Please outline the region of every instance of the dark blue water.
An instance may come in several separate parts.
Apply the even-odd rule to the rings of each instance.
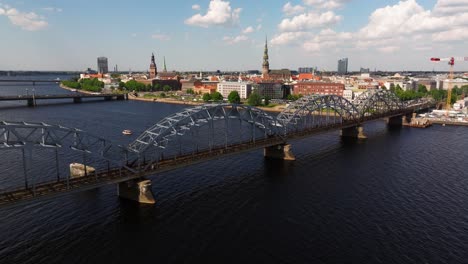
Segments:
[[[91,191],[68,195],[52,201],[40,202],[9,209],[0,209],[0,263],[134,263],[141,260],[147,263],[277,263],[465,263],[468,256],[468,171],[466,150],[468,146],[467,128],[434,126],[427,129],[415,129],[405,128],[390,131],[381,120],[364,126],[369,139],[362,143],[343,143],[337,131],[291,142],[298,161],[284,162],[265,160],[261,150],[208,162],[151,177],[157,205],[141,205],[117,198],[115,185]],[[41,121],[84,129],[124,144],[128,143],[148,127],[167,115],[181,110],[183,106],[127,101],[100,102],[79,103],[45,103],[36,108],[27,108],[21,103],[0,104],[0,120],[26,121]],[[5,184],[13,178],[22,177],[20,164],[13,153],[1,152],[0,184]],[[121,131],[128,128],[136,131],[132,137],[122,137]],[[55,84],[44,87],[49,92],[61,92]],[[16,87],[0,87],[4,92]]]

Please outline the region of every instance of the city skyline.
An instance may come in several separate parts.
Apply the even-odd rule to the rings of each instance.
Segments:
[[[0,29],[6,37],[0,44],[0,70],[63,70],[78,71],[95,66],[96,58],[103,56],[109,58],[109,66],[119,65],[119,69],[123,71],[131,69],[137,71],[148,70],[150,53],[155,52],[157,68],[163,68],[163,57],[166,57],[168,71],[206,70],[261,70],[265,36],[268,36],[270,69],[316,67],[320,70],[335,71],[337,59],[349,57],[349,71],[358,71],[361,67],[380,70],[448,70],[446,63],[431,63],[429,57],[468,57],[464,48],[468,43],[468,36],[462,33],[468,31],[468,0],[433,0],[377,1],[338,0],[254,1],[203,0],[160,2],[140,1],[134,4],[84,1],[77,3],[61,3],[54,1],[27,1],[20,2],[0,0]],[[454,66],[457,71],[468,71],[468,63],[459,63]]]

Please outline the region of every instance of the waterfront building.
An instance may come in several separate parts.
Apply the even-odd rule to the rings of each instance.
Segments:
[[[182,89],[182,85],[180,81],[178,80],[167,80],[157,79],[153,79],[152,82],[153,87],[158,87],[157,90],[163,90],[165,86],[169,86],[171,89],[171,91],[179,91]]]
[[[338,75],[346,75],[348,71],[348,58],[343,58],[338,61],[338,69],[337,71]]]
[[[243,82],[221,82],[217,84],[217,91],[222,94],[223,98],[227,98],[229,94],[233,91],[237,91],[239,94],[241,99],[247,99],[250,95],[252,91],[252,87],[251,83]]]
[[[326,95],[334,95],[343,96],[343,93],[345,89],[345,85],[340,83],[315,82],[299,82],[295,84],[294,83],[293,94],[309,95],[313,94]]]
[[[264,97],[267,97],[271,99],[280,99],[284,98],[285,94],[285,90],[283,85],[282,83],[274,82],[262,82],[257,84],[257,88],[256,92],[260,95]]]
[[[194,91],[199,94],[211,93],[209,94],[211,94],[217,91],[219,81],[204,81],[196,80],[194,84]]]
[[[151,57],[151,60],[149,72],[149,78],[152,79],[156,78],[157,72],[157,67],[156,65],[154,53],[153,53]]]
[[[108,59],[105,57],[98,57],[97,59],[97,63],[98,73],[103,74],[107,74],[108,72]]]
[[[448,90],[449,86],[450,83],[452,88],[458,87],[459,88],[463,86],[468,85],[468,80],[463,79],[459,78],[451,80],[447,79],[443,81],[443,85],[442,89],[444,90]]]
[[[343,98],[348,99],[346,100],[351,101],[354,99],[353,95],[354,97],[354,92],[352,90],[346,89],[343,92]]]

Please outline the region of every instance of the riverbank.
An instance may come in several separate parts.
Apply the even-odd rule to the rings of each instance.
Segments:
[[[468,122],[456,121],[445,120],[435,119],[429,119],[430,122],[434,124],[446,125],[457,126],[468,126]]]
[[[128,100],[132,100],[148,102],[161,103],[172,104],[185,105],[194,106],[206,104],[205,102],[193,101],[183,101],[171,98],[147,98],[136,96],[132,93],[128,93]],[[283,111],[286,107],[286,105],[277,105],[273,107],[271,107],[257,106],[257,108],[267,112],[279,113]],[[93,92],[86,91],[75,89],[65,86],[64,85],[60,83],[59,85],[62,89],[66,89],[66,90],[87,94],[93,94]]]
[[[132,93],[128,93],[128,99],[131,100],[143,101],[148,102],[161,103],[174,104],[185,105],[189,105],[194,106],[207,104],[205,102],[193,101],[184,101],[178,100],[171,98],[147,98],[134,96]],[[276,105],[278,106],[270,107],[264,107],[260,106],[256,107],[263,110],[263,111],[270,112],[278,113],[283,111],[284,110],[286,106],[284,105]]]

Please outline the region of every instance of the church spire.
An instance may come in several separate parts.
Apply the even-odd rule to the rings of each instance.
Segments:
[[[164,57],[164,65],[163,72],[167,72],[166,64],[165,55]]]
[[[157,67],[156,65],[154,53],[152,53],[150,67],[149,74],[150,72],[150,79],[152,79],[156,77],[157,75]]]
[[[263,59],[262,70],[263,78],[267,78],[268,77],[269,69],[269,60],[268,51],[267,36],[265,40],[265,45]]]

